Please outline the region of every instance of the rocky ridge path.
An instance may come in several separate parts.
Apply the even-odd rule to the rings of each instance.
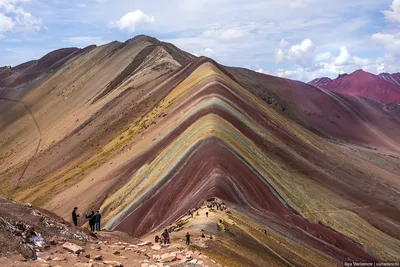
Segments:
[[[159,245],[148,242],[138,242],[132,238],[136,243],[117,241],[123,233],[101,232],[96,234],[100,240],[96,242],[90,242],[85,245],[80,246],[71,242],[57,242],[37,253],[38,257],[36,260],[30,261],[22,259],[18,260],[7,258],[0,258],[0,266],[19,267],[29,266],[32,267],[65,267],[69,266],[86,267],[106,266],[109,267],[134,267],[178,266],[178,267],[187,266],[199,267],[204,266],[221,266],[210,259],[205,255],[200,252],[193,251],[188,247],[182,244]],[[130,237],[124,236],[125,240],[129,241]]]

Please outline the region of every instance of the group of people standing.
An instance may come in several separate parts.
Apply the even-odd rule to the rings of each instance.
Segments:
[[[163,233],[162,233],[160,238],[157,234],[157,236],[155,236],[155,243],[165,244],[169,244],[170,242],[170,233],[169,229],[165,229]],[[189,232],[187,232],[186,237],[186,245],[190,245],[190,236]]]
[[[217,201],[212,201],[212,202],[207,204],[208,209],[209,208],[214,208],[212,209],[217,208],[215,209],[219,210],[223,211],[227,209],[227,208],[224,202],[220,203],[216,202]]]
[[[92,232],[101,230],[101,217],[102,217],[99,211],[98,210],[95,212],[93,211],[89,214],[87,214],[86,212],[85,217],[88,221],[90,228],[90,229]],[[75,206],[72,212],[72,221],[75,226],[78,226],[78,219],[80,216],[77,212],[78,208],[76,207]]]
[[[165,244],[169,244],[170,242],[170,238],[169,233],[171,232],[167,229],[165,229],[165,230],[161,235],[161,237],[158,236],[158,234],[155,238],[155,243]]]

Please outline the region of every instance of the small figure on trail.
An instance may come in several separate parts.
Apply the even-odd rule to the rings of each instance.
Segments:
[[[158,235],[156,235],[155,238],[155,243],[157,244],[159,242],[159,238],[160,239]]]
[[[169,244],[169,233],[167,229],[166,228],[162,235],[164,242],[164,244]]]
[[[267,230],[264,230],[264,234],[267,234]]]
[[[189,232],[187,232],[186,237],[186,245],[190,245],[190,236]]]
[[[99,214],[99,210],[97,210],[94,216],[95,216],[95,225],[96,231],[100,231],[101,227],[101,217],[102,217],[100,213]]]
[[[77,209],[79,208],[75,207],[74,208],[72,212],[72,221],[75,226],[78,226],[78,220],[79,214],[77,214]]]
[[[204,238],[205,238],[204,229],[202,229],[201,232],[202,232],[201,237]]]
[[[208,212],[206,212],[206,217],[208,217]]]
[[[88,218],[89,222],[90,229],[93,233],[95,230],[95,214],[93,210],[92,213],[88,215],[86,214],[85,216],[87,220]]]

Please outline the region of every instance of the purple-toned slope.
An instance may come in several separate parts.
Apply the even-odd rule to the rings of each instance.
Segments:
[[[399,86],[399,91],[400,89],[400,73],[395,73],[391,74],[387,73],[382,73],[378,75],[381,78],[389,82],[394,83],[394,84]]]
[[[332,80],[326,77],[313,80],[309,84],[335,92],[363,97],[382,101],[386,103],[400,103],[400,74],[394,74],[392,75],[384,73],[379,75],[375,75],[362,70],[358,70],[350,74],[345,74],[339,75],[336,79]]]
[[[235,78],[239,82],[247,89],[261,98],[268,104],[287,114],[287,116],[295,120],[308,129],[321,135],[352,142],[372,147],[380,147],[390,150],[397,149],[400,139],[398,133],[400,130],[400,120],[397,105],[394,104],[386,105],[376,101],[345,94],[336,93],[321,89],[311,85],[300,82],[253,72],[249,70],[237,68],[226,68]],[[341,77],[345,79],[346,75]]]
[[[84,49],[72,48],[66,48],[53,51],[44,56],[40,59],[27,62],[11,68],[9,67],[3,67],[0,71],[0,87],[13,87],[18,86],[31,81],[60,67],[67,61],[73,57],[83,52],[91,49],[96,46],[91,46]]]

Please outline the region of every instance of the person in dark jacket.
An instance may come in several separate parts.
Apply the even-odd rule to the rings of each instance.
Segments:
[[[86,219],[90,220],[89,221],[89,225],[92,232],[96,231],[95,230],[95,214],[93,210],[92,213],[88,215],[86,213],[86,217],[85,215]]]
[[[166,230],[162,233],[163,241],[164,239],[164,244],[169,244],[169,234],[168,229],[164,229]]]
[[[94,216],[95,216],[95,227],[96,231],[100,231],[101,225],[101,217],[102,217],[100,213],[98,212],[100,211],[97,211]]]
[[[186,245],[190,245],[190,236],[189,232],[187,232],[186,237]]]
[[[78,220],[79,214],[77,214],[77,209],[79,208],[75,207],[74,208],[72,212],[72,221],[75,226],[78,226]]]

